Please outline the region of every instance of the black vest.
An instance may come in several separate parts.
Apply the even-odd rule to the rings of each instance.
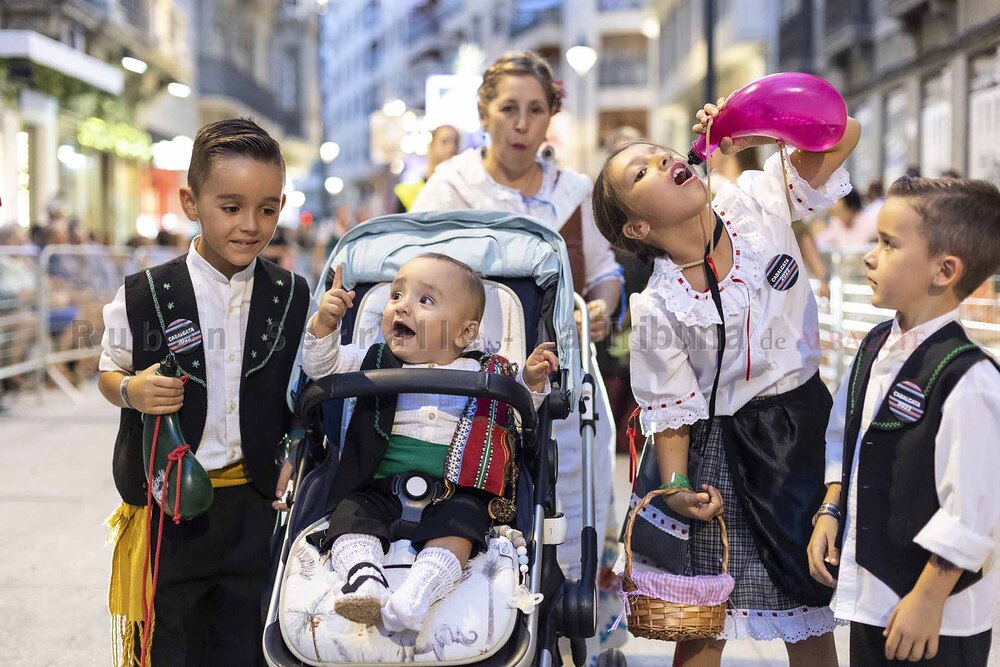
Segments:
[[[261,494],[272,498],[276,486],[278,446],[286,432],[290,415],[285,393],[301,338],[309,305],[309,291],[305,280],[262,258],[257,258],[246,336],[244,341],[239,400],[241,446],[245,464],[255,486]],[[126,311],[133,340],[133,367],[137,373],[173,354],[181,371],[189,377],[180,416],[182,431],[195,452],[198,448],[205,426],[207,404],[205,346],[215,354],[224,354],[220,336],[201,330],[196,302],[185,255],[142,272],[127,276],[125,280]],[[113,470],[116,486],[123,500],[134,505],[146,505],[145,474],[142,462],[142,415],[135,410],[123,409],[113,457]],[[191,327],[170,327],[175,323],[187,320],[201,336],[201,342],[192,349],[170,352],[168,330],[190,331]]]
[[[984,359],[992,359],[970,340],[957,322],[950,322],[923,341],[904,363],[862,439],[857,480],[857,562],[902,597],[911,591],[930,557],[930,552],[912,541],[940,508],[935,475],[935,440],[941,421],[943,404],[956,384],[970,367]],[[853,365],[847,400],[847,416],[844,437],[841,507],[846,507],[852,468],[870,374],[876,358],[892,327],[892,320],[875,326],[864,340]],[[982,578],[982,572],[964,571],[952,592],[957,593]],[[842,523],[837,543],[842,544],[844,527]]]

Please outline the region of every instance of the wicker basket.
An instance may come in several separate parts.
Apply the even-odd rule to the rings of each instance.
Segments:
[[[639,512],[646,507],[658,496],[670,496],[682,489],[665,489],[651,491],[630,511],[624,534],[625,563],[622,584],[623,591],[629,594],[628,630],[636,637],[673,641],[713,638],[722,631],[725,623],[727,603],[710,606],[691,605],[672,602],[632,592],[638,589],[632,578],[632,559],[631,541],[634,522]],[[720,513],[716,518],[719,522],[723,547],[722,573],[728,572],[729,554],[729,543],[724,519]]]

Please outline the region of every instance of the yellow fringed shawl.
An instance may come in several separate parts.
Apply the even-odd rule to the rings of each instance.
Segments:
[[[109,592],[109,609],[111,616],[111,631],[113,663],[115,667],[139,667],[139,660],[135,650],[141,640],[143,619],[143,568],[148,532],[145,517],[145,507],[132,505],[123,502],[105,522],[109,529],[107,542],[114,545]],[[147,601],[152,591],[151,577],[148,567],[145,572]]]

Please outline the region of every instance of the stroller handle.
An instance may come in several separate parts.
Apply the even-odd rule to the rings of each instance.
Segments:
[[[321,403],[333,399],[378,395],[412,393],[429,393],[494,399],[510,405],[520,415],[522,426],[522,444],[530,448],[534,446],[537,415],[528,390],[514,379],[487,372],[429,369],[383,369],[334,374],[319,379],[310,384],[301,397],[299,404],[299,415],[307,415]]]

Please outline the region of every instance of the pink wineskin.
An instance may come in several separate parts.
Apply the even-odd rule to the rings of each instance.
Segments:
[[[789,72],[769,75],[750,83],[732,94],[714,119],[711,127],[712,143],[706,153],[706,135],[702,134],[692,143],[691,152],[702,160],[717,148],[720,141],[726,137],[766,136],[806,151],[822,151],[830,149],[840,141],[846,128],[847,108],[843,98],[834,86],[822,78],[806,73]]]

